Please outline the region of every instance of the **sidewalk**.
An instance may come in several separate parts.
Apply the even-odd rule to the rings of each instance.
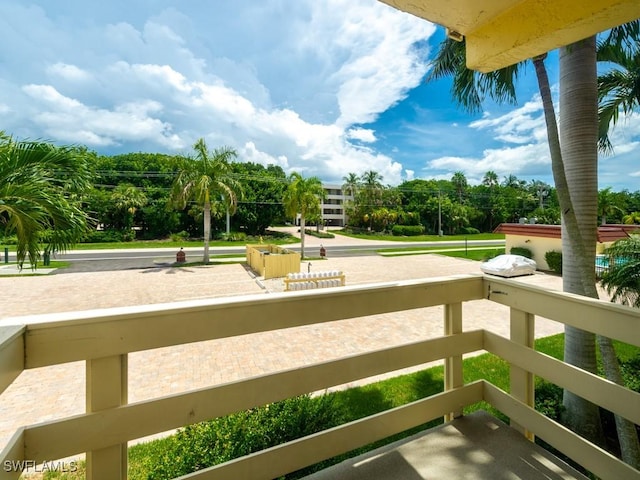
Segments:
[[[333,322],[329,325],[317,325],[145,351],[129,355],[129,401],[134,402],[358,353],[412,342],[441,335],[443,330],[442,306],[390,314]],[[0,318],[43,313],[182,301],[193,299],[268,293],[282,290],[282,279],[258,282],[256,277],[241,264],[213,266],[97,272],[0,279],[3,294],[0,300]],[[4,444],[19,426],[84,412],[84,362],[68,364],[25,371],[0,397],[0,444]],[[338,270],[345,272],[347,285],[354,285],[479,272],[479,262],[434,255],[387,258],[378,256],[331,258],[311,262],[311,271]],[[486,328],[508,336],[508,309],[492,302],[475,301],[464,304],[465,328]],[[561,289],[561,279],[554,276],[539,274],[514,280]],[[561,332],[561,328],[554,322],[536,319],[536,337],[542,337]],[[304,262],[301,270],[308,270],[308,262]]]

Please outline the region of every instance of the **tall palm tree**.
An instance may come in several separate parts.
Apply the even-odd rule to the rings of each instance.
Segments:
[[[626,30],[627,36],[615,38],[616,30],[597,45],[597,60],[608,64],[610,69],[598,77],[598,93],[600,102],[599,111],[599,148],[606,153],[611,153],[613,149],[608,136],[609,129],[617,123],[620,112],[627,114],[640,107],[640,46],[637,41],[627,41],[634,38],[637,40],[640,35],[640,19],[623,26]]]
[[[468,183],[465,174],[461,171],[456,171],[452,177],[451,181],[457,193],[459,199],[459,203],[462,204],[463,202],[463,195],[468,185]]]
[[[122,216],[121,223],[123,228],[128,231],[132,229],[135,214],[137,210],[147,204],[147,198],[144,192],[133,185],[124,183],[117,186],[112,193],[111,199],[114,203],[115,207]]]
[[[383,186],[381,182],[383,181],[384,177],[374,170],[370,170],[363,173],[361,177],[362,186],[364,189],[371,190],[382,189]]]
[[[361,176],[361,193],[363,198],[365,217],[368,217],[369,221],[369,229],[371,230],[373,224],[372,221],[372,212],[378,207],[382,205],[383,176],[374,170],[365,171]]]
[[[353,205],[360,185],[360,178],[355,172],[351,172],[342,178],[343,182],[342,188],[343,194],[349,195],[351,199],[347,201],[345,207],[344,224],[350,223],[348,217],[351,213],[353,209]]]
[[[355,173],[351,172],[342,178],[343,182],[342,191],[355,198],[358,188],[360,184],[360,177]]]
[[[491,188],[496,187],[499,183],[498,176],[495,171],[490,170],[486,172],[483,178],[482,183],[482,184]]]
[[[88,155],[85,149],[66,146],[61,147],[40,141],[17,141],[0,131],[0,225],[4,225],[5,235],[17,235],[17,262],[21,269],[27,257],[32,267],[36,267],[41,251],[42,241],[45,255],[58,251],[63,251],[80,240],[87,230],[88,218],[81,208],[80,202],[82,194],[90,188],[92,176],[88,163]]]
[[[595,283],[595,221],[597,210],[596,196],[597,190],[597,109],[595,37],[561,49],[561,99],[563,103],[560,133],[563,139],[561,146],[545,64],[546,55],[537,56],[533,60],[542,99],[554,179],[563,218],[563,256],[571,257],[572,267],[565,273],[563,264],[563,291],[598,298]],[[483,74],[466,72],[464,45],[448,40],[438,54],[429,79],[450,75],[454,77],[452,91],[455,100],[470,111],[480,110],[484,98],[488,96],[497,101],[515,101],[515,82],[518,72],[518,65],[493,72],[483,80]],[[602,438],[599,411],[594,405],[565,390],[564,402],[568,415],[567,420],[571,428],[592,439]],[[595,371],[595,335],[572,327],[565,329],[565,361],[590,371]],[[640,452],[636,436],[634,442],[630,434],[632,424],[616,417],[620,440],[623,445],[623,459],[635,466],[640,465]],[[621,380],[615,354],[610,340],[599,337],[598,342],[602,353],[608,378],[616,382]],[[437,62],[448,64],[442,67]]]
[[[521,189],[526,185],[526,181],[522,180],[519,180],[516,175],[512,174],[507,175],[509,176],[505,176],[503,181],[501,185],[504,187],[510,187],[516,189]]]
[[[171,198],[173,204],[179,208],[184,209],[190,201],[194,201],[203,208],[204,246],[204,254],[203,261],[206,265],[210,261],[209,245],[211,234],[211,225],[212,205],[216,204],[222,199],[233,214],[237,206],[238,197],[242,194],[241,185],[229,175],[232,173],[230,163],[237,155],[235,150],[225,147],[209,151],[204,139],[200,138],[194,145],[195,157],[183,158],[176,178],[172,185]]]
[[[640,236],[634,235],[626,239],[622,239],[617,241],[604,252],[609,256],[609,267],[603,274],[601,280],[602,285],[611,296],[611,301],[618,302],[636,308],[640,308]]]
[[[321,181],[317,176],[305,178],[298,172],[294,172],[290,175],[288,186],[285,192],[283,200],[286,215],[295,218],[300,213],[301,253],[301,258],[305,258],[305,235],[306,219],[312,216],[320,214],[321,200],[325,197],[325,192]]]
[[[622,213],[622,209],[615,203],[615,198],[611,191],[611,187],[606,187],[608,188],[603,189],[598,192],[598,215],[601,219],[601,225],[606,225],[608,217],[617,213]]]

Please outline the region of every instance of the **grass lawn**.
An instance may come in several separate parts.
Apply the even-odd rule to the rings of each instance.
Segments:
[[[503,234],[484,233],[469,235],[446,235],[441,237],[437,235],[402,236],[400,236],[377,234],[355,234],[340,230],[333,233],[335,233],[353,238],[372,240],[393,241],[402,242],[447,241],[474,240],[505,240],[505,235]]]
[[[125,242],[87,243],[78,244],[73,247],[74,250],[125,249],[160,248],[173,248],[178,249],[182,247],[203,247],[203,240],[178,241],[166,240],[135,240],[137,241]],[[209,243],[211,247],[223,247],[244,246],[249,243],[259,243],[259,239],[246,238],[248,239],[237,241],[213,240]],[[277,238],[266,236],[263,239],[263,243],[268,243],[278,245],[284,245],[300,242],[298,238],[292,236],[288,237],[279,237]]]
[[[493,247],[489,248],[485,247],[454,247],[410,247],[408,248],[402,248],[384,249],[376,250],[376,253],[389,257],[397,256],[420,255],[427,253],[434,253],[459,258],[466,258],[479,261],[505,253],[505,249]]]
[[[334,405],[341,411],[344,421],[349,422],[444,391],[443,366],[437,366],[419,372],[399,376],[367,385],[327,394],[334,397]],[[486,379],[505,391],[509,391],[509,367],[506,362],[491,354],[483,354],[474,357],[466,358],[463,363],[465,384],[480,379]],[[169,440],[161,439],[129,447],[129,478],[133,480],[144,480],[154,459],[162,455]],[[430,422],[403,433],[357,450],[323,463],[321,468],[396,440],[442,423],[442,419],[439,418]],[[555,358],[563,358],[564,335],[560,334],[536,340],[536,349]],[[623,363],[640,355],[640,348],[615,342],[618,355]],[[78,480],[84,477],[84,462],[81,463],[79,472],[68,476],[45,475],[44,479],[55,479]],[[505,420],[504,416],[487,404],[481,403],[465,408],[466,414],[482,408]],[[536,389],[541,385],[542,380],[536,377]]]

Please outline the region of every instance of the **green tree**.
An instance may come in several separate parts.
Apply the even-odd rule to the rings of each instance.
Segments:
[[[325,195],[325,192],[320,179],[317,176],[305,178],[297,172],[293,172],[289,178],[289,183],[284,195],[283,201],[286,214],[293,219],[299,214],[300,218],[301,248],[301,257],[305,258],[305,235],[306,219],[320,214],[321,202]]]
[[[640,237],[636,235],[632,235],[631,237],[619,240],[605,250],[605,254],[609,256],[608,268],[602,275],[601,282],[606,291],[611,295],[611,301],[636,308],[640,308]]]
[[[21,269],[27,257],[32,267],[36,267],[41,251],[41,242],[45,242],[43,248],[45,255],[58,251],[63,251],[80,240],[87,230],[88,219],[81,207],[82,195],[90,188],[92,177],[88,160],[89,154],[85,149],[69,146],[57,146],[41,141],[17,141],[0,131],[0,222],[4,225],[5,235],[15,234],[17,238],[17,262]]]
[[[221,213],[220,207],[223,201],[225,208],[229,208],[233,212],[237,205],[237,200],[242,192],[240,184],[230,176],[231,170],[230,161],[237,156],[236,150],[224,147],[209,151],[204,139],[200,138],[193,146],[196,154],[194,158],[188,157],[183,158],[176,178],[172,186],[171,199],[174,205],[181,209],[185,208],[192,199],[203,211],[204,247],[203,263],[208,264],[210,259],[209,244],[211,236],[211,226],[212,206],[217,206],[216,212]]]
[[[281,167],[273,165],[265,166],[249,162],[237,162],[232,165],[235,174],[242,183],[244,195],[242,202],[239,202],[232,224],[235,230],[244,229],[248,235],[264,235],[268,227],[275,224],[283,223],[286,219],[282,202],[284,192],[286,188],[286,175]]]

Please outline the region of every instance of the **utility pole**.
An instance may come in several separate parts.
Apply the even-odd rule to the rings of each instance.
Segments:
[[[438,236],[443,236],[442,228],[441,207],[441,193],[439,188],[438,193]]]

